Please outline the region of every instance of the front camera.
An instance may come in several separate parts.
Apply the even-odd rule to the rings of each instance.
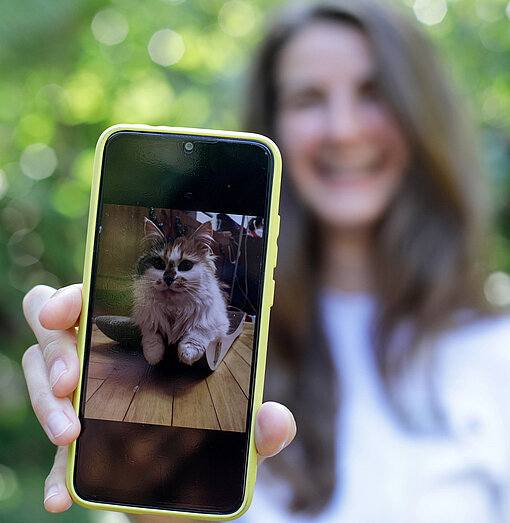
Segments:
[[[185,142],[184,147],[185,154],[186,153],[192,153],[194,148],[194,144],[191,142]]]

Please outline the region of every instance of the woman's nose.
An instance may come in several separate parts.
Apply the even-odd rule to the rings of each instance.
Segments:
[[[349,143],[358,140],[361,135],[362,123],[356,102],[353,96],[347,93],[343,93],[331,97],[326,117],[326,129],[328,137],[332,142]]]

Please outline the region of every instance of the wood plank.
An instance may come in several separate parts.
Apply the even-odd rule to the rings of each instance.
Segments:
[[[253,335],[245,332],[243,332],[236,341],[239,341],[247,346],[249,350],[253,350]]]
[[[242,335],[238,337],[236,341],[238,341],[244,344],[248,349],[248,350],[253,351],[254,336],[250,335]]]
[[[159,379],[155,369],[151,366],[143,379],[142,379],[126,414],[124,421],[172,426],[173,398],[174,387],[172,382],[168,379]]]
[[[91,340],[91,345],[93,346],[101,344],[111,343],[115,343],[115,341],[110,338],[97,328],[97,326],[93,325],[92,329]]]
[[[92,378],[104,380],[109,377],[114,370],[115,366],[113,362],[102,362],[90,361],[88,368],[88,379]]]
[[[207,383],[205,379],[198,379],[183,387],[176,385],[174,392],[173,417],[173,426],[219,430],[220,428]]]
[[[86,403],[85,412],[85,417],[88,418],[122,421],[124,418],[135,393],[136,389],[146,372],[146,366],[136,365],[138,366],[121,366],[115,369],[98,390]]]
[[[245,321],[244,324],[244,329],[246,332],[250,332],[252,335],[254,331],[255,323],[253,322],[249,322]]]
[[[249,393],[250,375],[251,368],[245,360],[239,355],[237,351],[229,350],[224,360],[224,362],[228,368],[246,396],[247,398]]]
[[[92,361],[105,363],[115,361],[115,357],[116,353],[112,351],[111,344],[103,344],[97,345],[92,347],[90,351],[89,360]]]
[[[251,348],[249,347],[242,341],[238,338],[234,343],[231,348],[230,350],[236,350],[243,359],[251,366],[253,352]]]
[[[91,396],[96,392],[103,383],[104,381],[103,379],[99,379],[88,377],[87,381],[86,394],[86,401],[88,401]]]
[[[134,360],[144,360],[142,351],[126,351],[116,350],[116,343],[100,344],[92,348],[90,353],[89,360],[100,363],[114,362],[116,366],[123,365],[132,365]]]
[[[238,340],[242,341],[244,343],[249,347],[253,347],[253,342],[254,336],[251,334],[243,332],[238,338]]]
[[[241,335],[242,336],[244,335],[249,337],[253,337],[254,335],[254,323],[244,322],[243,327],[243,331]]]
[[[240,432],[244,432],[246,424],[246,417],[248,405],[248,401],[245,395],[227,367],[224,362],[211,374],[207,378],[207,382],[221,430]]]

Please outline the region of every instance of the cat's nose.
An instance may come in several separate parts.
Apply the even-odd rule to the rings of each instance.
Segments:
[[[163,279],[165,283],[169,286],[172,284],[175,279],[172,275],[168,274],[166,276],[165,274]]]

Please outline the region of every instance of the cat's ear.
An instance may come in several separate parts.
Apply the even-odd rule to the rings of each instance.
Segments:
[[[144,240],[154,241],[158,241],[165,240],[165,238],[161,230],[157,226],[155,223],[145,217],[144,220]]]
[[[214,243],[212,223],[213,222],[209,221],[202,224],[194,231],[193,236],[194,241],[198,244],[205,246],[208,250],[212,250],[212,244]]]

